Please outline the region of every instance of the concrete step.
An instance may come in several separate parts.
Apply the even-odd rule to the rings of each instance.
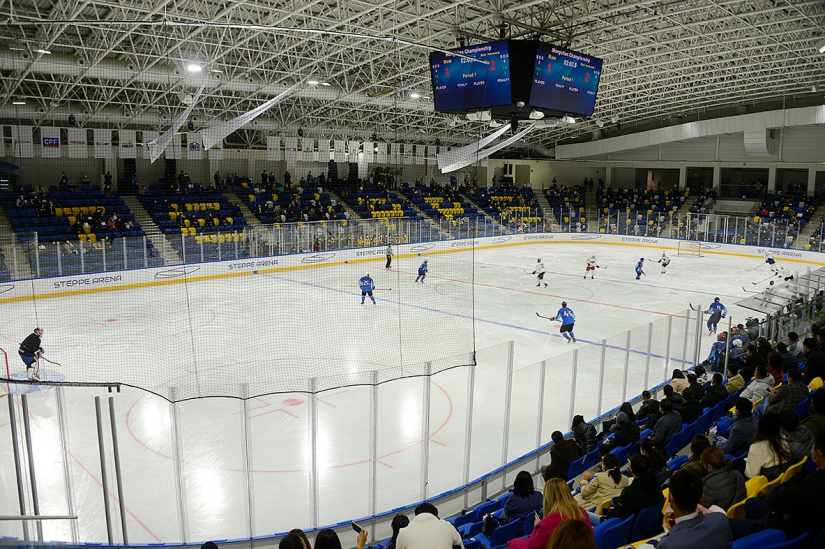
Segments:
[[[173,247],[168,237],[161,231],[148,212],[138,199],[134,196],[122,196],[122,198],[155,247],[164,257],[165,264],[170,265],[183,263],[183,260],[175,247]]]
[[[10,221],[2,207],[0,207],[0,248],[5,256],[4,260],[13,280],[31,278],[33,275],[30,264],[23,250],[15,244],[14,235]]]
[[[446,238],[452,238],[452,235],[448,232],[442,229],[439,223],[430,217],[422,210],[417,206],[410,201],[408,203],[410,208],[411,208],[415,211],[417,215],[424,219],[440,234]]]
[[[336,201],[337,204],[340,204],[349,215],[350,219],[361,219],[361,216],[356,213],[343,199],[335,193],[329,190],[324,191],[329,194],[330,198]]]
[[[496,219],[488,214],[481,206],[476,203],[467,195],[461,194],[463,200],[471,203],[475,207],[478,212],[483,214],[486,220],[499,228],[503,232],[509,231],[509,228],[507,228]]]

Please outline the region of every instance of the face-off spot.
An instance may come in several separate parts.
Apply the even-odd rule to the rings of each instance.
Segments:
[[[305,402],[304,401],[300,399],[287,399],[283,401],[283,405],[292,407],[301,405]]]
[[[108,319],[106,319],[105,322],[118,322],[118,319],[112,318]]]

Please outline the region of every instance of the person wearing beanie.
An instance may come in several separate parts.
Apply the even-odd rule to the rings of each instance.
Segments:
[[[619,412],[616,418],[616,423],[610,428],[610,432],[613,433],[613,437],[605,442],[602,447],[607,446],[608,451],[628,445],[639,440],[640,436],[640,427],[635,422],[630,420],[625,412]]]

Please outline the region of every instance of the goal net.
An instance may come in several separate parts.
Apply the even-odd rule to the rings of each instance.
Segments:
[[[677,255],[683,256],[704,257],[704,251],[702,242],[698,241],[678,241],[678,250]]]

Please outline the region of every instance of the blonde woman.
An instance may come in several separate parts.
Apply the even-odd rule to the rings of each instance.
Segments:
[[[594,475],[589,472],[585,472],[580,483],[580,493],[573,498],[583,508],[595,507],[605,500],[618,495],[629,484],[629,479],[620,473],[620,461],[615,455],[608,453],[602,457],[602,471]]]
[[[593,530],[587,513],[581,509],[572,496],[567,485],[562,479],[556,478],[550,480],[545,484],[543,492],[543,509],[544,517],[540,521],[537,514],[535,518],[535,528],[528,538],[511,540],[507,545],[507,549],[544,549],[553,533],[565,520],[578,520],[585,523],[592,534]]]

